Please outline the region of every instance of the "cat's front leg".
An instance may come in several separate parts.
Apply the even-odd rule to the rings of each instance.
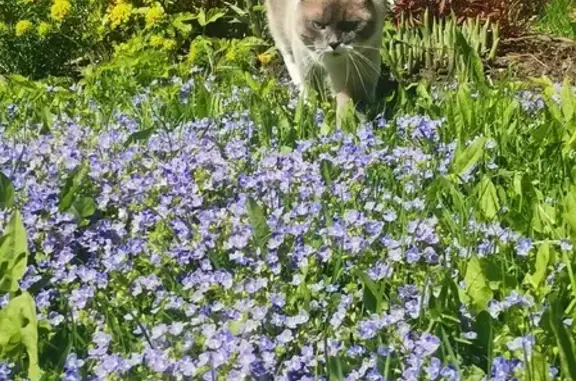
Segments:
[[[302,92],[304,85],[304,80],[298,67],[293,56],[291,55],[284,59],[289,74],[293,84]]]
[[[349,110],[353,110],[354,107],[353,100],[349,94],[345,89],[343,89],[336,93],[336,122],[337,128],[341,128],[342,121],[344,117]]]

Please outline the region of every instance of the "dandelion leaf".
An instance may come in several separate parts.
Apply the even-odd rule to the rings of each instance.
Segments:
[[[12,206],[14,201],[14,188],[9,178],[0,171],[0,209],[8,208]]]
[[[247,202],[247,208],[249,220],[251,225],[253,229],[253,237],[256,244],[260,249],[264,250],[267,244],[269,237],[270,233],[266,218],[263,209],[256,201],[251,198],[249,198]]]
[[[27,263],[27,255],[28,251],[26,234],[21,215],[19,211],[15,211],[6,227],[4,234],[0,239],[0,292],[14,292],[19,289],[18,282],[24,274]]]
[[[32,381],[41,380],[42,372],[39,366],[38,351],[37,345],[38,341],[36,310],[34,299],[28,292],[24,292],[10,301],[6,307],[0,311],[0,357],[1,357],[21,344],[25,347],[28,357],[28,378]]]
[[[466,285],[466,292],[472,300],[472,303],[477,310],[486,310],[488,301],[489,301],[494,297],[484,274],[480,259],[476,256],[472,256],[467,265],[467,267],[464,280]]]

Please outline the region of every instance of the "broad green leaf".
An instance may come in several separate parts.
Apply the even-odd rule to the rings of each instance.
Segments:
[[[269,238],[270,232],[264,212],[261,206],[255,201],[250,197],[247,202],[247,208],[249,220],[251,225],[253,229],[253,234],[254,240],[256,244],[260,249],[264,250],[266,247]]]
[[[466,69],[470,71],[474,78],[476,80],[480,83],[485,79],[484,74],[484,68],[481,60],[477,52],[470,45],[467,41],[460,28],[456,28],[455,31],[456,42],[456,46],[463,57],[466,64]]]
[[[575,101],[576,98],[573,93],[571,84],[567,77],[566,77],[563,84],[561,91],[561,104],[563,113],[565,118],[567,122],[571,121],[574,115],[574,111],[576,106]]]
[[[565,206],[564,220],[568,223],[572,230],[572,231],[576,233],[576,189],[572,188],[566,197],[565,202]]]
[[[522,176],[524,176],[520,173],[515,173],[513,180],[513,187],[514,193],[518,196],[522,197],[523,193],[522,188]]]
[[[183,34],[186,35],[192,31],[192,25],[186,23],[184,22],[194,20],[195,16],[189,13],[181,13],[183,14],[178,14],[172,21],[172,26],[178,30]]]
[[[378,287],[375,282],[362,271],[358,271],[358,275],[359,275],[363,285],[363,298],[366,308],[372,313],[380,313],[382,306],[382,296],[379,291]]]
[[[334,165],[328,160],[323,159],[320,164],[322,177],[325,183],[325,184],[330,185],[335,177],[334,170]]]
[[[244,10],[229,2],[225,2],[228,7],[235,12],[238,16],[243,17],[247,15],[248,13],[248,11]]]
[[[494,334],[493,319],[491,315],[486,311],[481,311],[478,315],[476,319],[476,329],[477,337],[475,341],[475,345],[481,353],[481,357],[485,363],[483,364],[483,368],[489,368],[489,364],[487,363],[493,356],[493,348]]]
[[[555,209],[550,205],[546,203],[542,204],[537,202],[533,206],[534,216],[533,214],[532,226],[535,231],[540,232],[552,231],[554,227],[555,223]]]
[[[59,210],[63,212],[69,209],[75,199],[76,193],[80,186],[84,178],[88,172],[88,168],[85,166],[80,166],[70,174],[66,182],[64,187],[61,191],[60,195]]]
[[[537,290],[539,286],[546,277],[547,276],[548,266],[550,259],[550,245],[548,239],[541,244],[539,249],[537,253],[535,267],[534,272],[530,276],[530,281],[533,287]]]
[[[485,310],[489,301],[493,298],[493,294],[483,273],[480,261],[476,256],[472,256],[468,262],[464,279],[466,286],[466,292],[471,298],[473,304],[477,310]]]
[[[235,320],[229,323],[229,324],[228,328],[233,335],[237,336],[241,334],[244,328],[245,324],[245,320],[246,319],[242,318],[241,319]]]
[[[328,359],[329,375],[329,380],[331,381],[335,381],[344,380],[344,375],[340,358],[336,357],[329,357]]]
[[[487,219],[492,219],[497,216],[498,211],[500,210],[500,206],[498,196],[494,185],[488,176],[484,175],[479,185],[480,203],[480,207],[482,212]]]
[[[51,112],[48,106],[44,106],[41,111],[41,118],[45,129],[50,130],[52,127],[53,121],[53,117]]]
[[[501,124],[504,129],[508,128],[508,127],[511,123],[513,119],[514,114],[518,107],[518,102],[516,101],[511,101],[508,105],[504,111],[502,121],[501,119]]]
[[[480,368],[474,365],[472,365],[472,369],[470,370],[468,375],[462,380],[465,381],[481,381],[486,379],[486,375],[484,371]]]
[[[206,24],[214,23],[215,22],[226,15],[226,12],[223,11],[216,8],[210,8],[207,14],[207,19]]]
[[[18,290],[18,282],[24,274],[27,263],[27,255],[28,251],[26,234],[21,215],[19,211],[15,211],[5,229],[4,234],[0,239],[0,267],[4,270],[0,275],[0,292],[14,292]]]
[[[196,17],[197,20],[200,26],[204,27],[207,24],[206,19],[206,15],[204,11],[204,10],[201,9],[198,13]]]
[[[38,86],[34,81],[32,81],[21,75],[15,74],[7,76],[7,77],[9,81],[13,82],[18,85],[26,88],[32,90],[36,90]]]
[[[142,130],[133,133],[130,135],[124,144],[126,147],[130,145],[139,141],[146,141],[151,135],[154,132],[155,128],[150,128]]]
[[[71,213],[73,214],[80,220],[87,218],[91,216],[95,213],[96,209],[96,205],[94,200],[90,197],[80,197],[74,201],[70,209]]]
[[[474,129],[474,107],[469,90],[466,86],[462,85],[458,90],[457,94],[457,98],[458,110],[462,117],[464,123],[462,127],[465,129]]]
[[[531,362],[533,372],[532,375],[532,380],[537,381],[549,381],[550,379],[548,364],[546,356],[539,352],[535,351],[532,356]]]
[[[0,210],[8,208],[12,206],[14,202],[14,188],[9,178],[0,171]]]
[[[556,295],[551,295],[549,299],[550,308],[545,313],[542,319],[545,327],[552,333],[555,338],[558,345],[563,373],[564,379],[576,380],[576,353],[573,341],[573,336],[566,329],[562,320],[562,308]]]
[[[10,301],[6,307],[0,311],[0,356],[2,356],[3,351],[7,351],[21,344],[25,347],[28,355],[28,378],[32,381],[41,380],[42,372],[39,366],[38,353],[37,345],[38,345],[37,323],[36,310],[34,299],[28,292],[24,292]]]
[[[484,150],[484,146],[486,141],[486,137],[480,137],[469,146],[463,151],[456,156],[454,163],[452,167],[452,171],[455,175],[460,176],[466,173],[475,164],[479,161],[483,154]]]

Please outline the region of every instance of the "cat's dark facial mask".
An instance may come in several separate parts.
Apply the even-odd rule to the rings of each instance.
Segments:
[[[324,53],[342,53],[355,46],[361,45],[376,33],[378,15],[372,0],[300,0],[298,7],[300,14],[299,34],[301,39],[308,48],[319,54]]]

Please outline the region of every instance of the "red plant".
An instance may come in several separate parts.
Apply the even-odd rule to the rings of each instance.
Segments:
[[[500,25],[501,35],[505,37],[512,36],[516,36],[525,32],[534,16],[538,14],[549,0],[397,0],[393,8],[396,20],[398,21],[402,15],[411,15],[418,20],[427,8],[431,15],[439,18],[447,16],[453,12],[458,20],[462,21],[467,18],[474,18],[479,16],[483,20],[489,19]]]

